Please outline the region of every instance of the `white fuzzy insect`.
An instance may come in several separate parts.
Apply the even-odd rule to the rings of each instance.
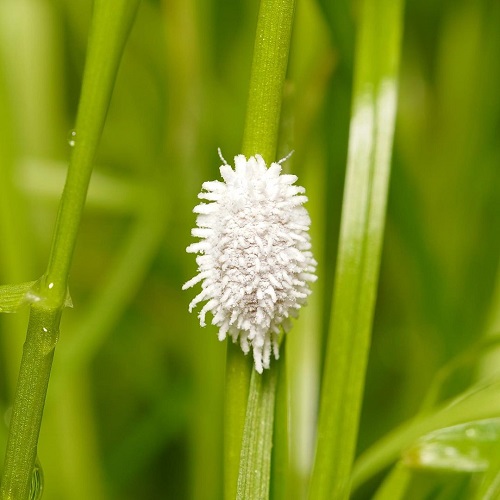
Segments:
[[[223,163],[219,170],[224,181],[204,182],[198,198],[209,201],[195,206],[197,228],[192,229],[192,235],[201,238],[199,242],[191,244],[187,249],[187,253],[197,253],[198,275],[183,285],[183,291],[202,281],[202,290],[189,305],[189,312],[200,302],[207,301],[199,313],[200,324],[205,327],[205,318],[208,311],[213,315],[212,324],[219,327],[219,340],[223,341],[228,333],[235,343],[238,339],[245,355],[252,349],[256,372],[262,373],[263,368],[269,368],[271,351],[278,360],[280,327],[286,332],[290,327],[289,316],[295,317],[310,293],[309,283],[315,281],[316,262],[312,254],[309,234],[310,218],[303,205],[307,200],[304,187],[295,186],[296,175],[281,175],[281,165],[288,157],[273,163],[268,169],[261,155],[252,156],[247,160],[244,155],[235,156],[235,170],[224,160],[219,148],[219,154]]]

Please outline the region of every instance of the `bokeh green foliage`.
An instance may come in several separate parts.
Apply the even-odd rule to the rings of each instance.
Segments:
[[[194,260],[184,252],[195,218],[191,211],[202,181],[218,177],[218,145],[228,159],[240,152],[258,3],[209,0],[143,1],[124,55],[98,156],[70,281],[74,309],[64,314],[38,450],[46,479],[46,500],[174,498],[219,499],[222,491],[222,411],[225,346],[217,341],[214,328],[199,329],[196,316],[186,313],[190,294],[179,287],[196,272]],[[500,245],[500,93],[500,5],[491,0],[443,2],[409,0],[406,4],[396,136],[380,282],[358,448],[360,452],[419,410],[439,368],[486,334],[500,333],[500,290],[498,264]],[[36,280],[45,268],[70,147],[67,141],[75,120],[92,2],[63,0],[3,0],[0,9],[0,284]],[[316,396],[322,361],[323,339],[328,323],[347,149],[355,34],[359,2],[298,0],[282,120],[282,138],[278,156],[297,150],[287,166],[307,189],[319,278],[309,304],[289,336],[287,350],[292,409],[291,413],[293,492],[301,499],[312,457]],[[0,317],[0,414],[4,415],[12,401],[27,317],[23,312]],[[455,396],[479,376],[492,376],[498,360],[480,357],[448,376],[438,398]],[[468,477],[425,472],[414,481],[418,499],[444,488],[461,492]],[[0,425],[0,450],[5,449],[6,429],[3,417]],[[374,482],[357,494],[362,498],[372,498]]]

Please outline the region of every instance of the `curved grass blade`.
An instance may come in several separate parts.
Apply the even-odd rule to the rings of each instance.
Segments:
[[[374,500],[395,500],[404,499],[411,477],[411,471],[400,462],[398,462],[387,476],[382,484],[378,489],[373,499]]]
[[[455,398],[452,402],[442,406],[432,413],[422,414],[397,428],[379,441],[359,457],[354,467],[352,481],[355,488],[390,464],[398,458],[404,450],[409,447],[423,435],[447,427],[479,420],[497,418],[500,413],[500,381],[497,380],[486,385],[481,383],[471,390]]]
[[[500,498],[500,455],[497,450],[494,460],[491,463],[489,469],[485,473],[482,481],[479,485],[475,493],[474,500],[494,500]]]

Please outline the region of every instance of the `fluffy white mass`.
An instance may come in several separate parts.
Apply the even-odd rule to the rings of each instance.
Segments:
[[[190,245],[186,252],[199,254],[196,258],[199,274],[184,285],[183,290],[202,282],[202,290],[189,305],[190,312],[200,302],[207,301],[199,313],[200,325],[204,326],[207,312],[213,315],[212,324],[219,327],[219,339],[223,341],[228,333],[235,343],[238,339],[245,355],[252,349],[256,370],[260,373],[269,366],[271,353],[278,359],[280,330],[289,331],[289,316],[294,317],[310,293],[309,282],[315,281],[316,262],[312,254],[309,234],[310,218],[303,205],[307,200],[304,187],[294,185],[297,179],[296,175],[281,175],[281,162],[272,163],[268,169],[260,154],[247,159],[241,154],[235,157],[235,170],[225,162],[219,169],[224,182],[217,181],[205,182],[198,197],[209,202],[197,205],[193,211],[198,214],[196,227],[191,234],[201,240]]]

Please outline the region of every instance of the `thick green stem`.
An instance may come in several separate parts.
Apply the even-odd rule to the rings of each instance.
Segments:
[[[2,500],[26,500],[29,496],[30,483],[35,463],[38,439],[54,351],[58,339],[60,318],[66,301],[68,277],[91,174],[94,158],[103,128],[121,56],[140,0],[118,0],[114,2],[95,0],[93,21],[89,38],[88,53],[76,126],[75,143],[69,166],[67,178],[59,209],[51,253],[46,273],[40,283],[38,300],[32,305],[26,341],[24,347],[10,427],[4,468],[0,492]]]
[[[295,4],[295,0],[262,0],[260,6],[250,83],[242,152],[247,157],[260,153],[267,163],[275,160],[277,146],[283,88],[286,73]],[[228,350],[226,374],[225,428],[224,443],[224,491],[226,500],[233,500],[236,496],[238,480],[240,473],[239,461],[245,423],[247,401],[252,363],[250,359],[243,357],[239,348],[229,344]],[[255,384],[256,390],[262,389],[262,384]],[[271,384],[274,392],[277,384]],[[272,434],[272,426],[267,428]],[[271,453],[270,447],[265,453]]]

